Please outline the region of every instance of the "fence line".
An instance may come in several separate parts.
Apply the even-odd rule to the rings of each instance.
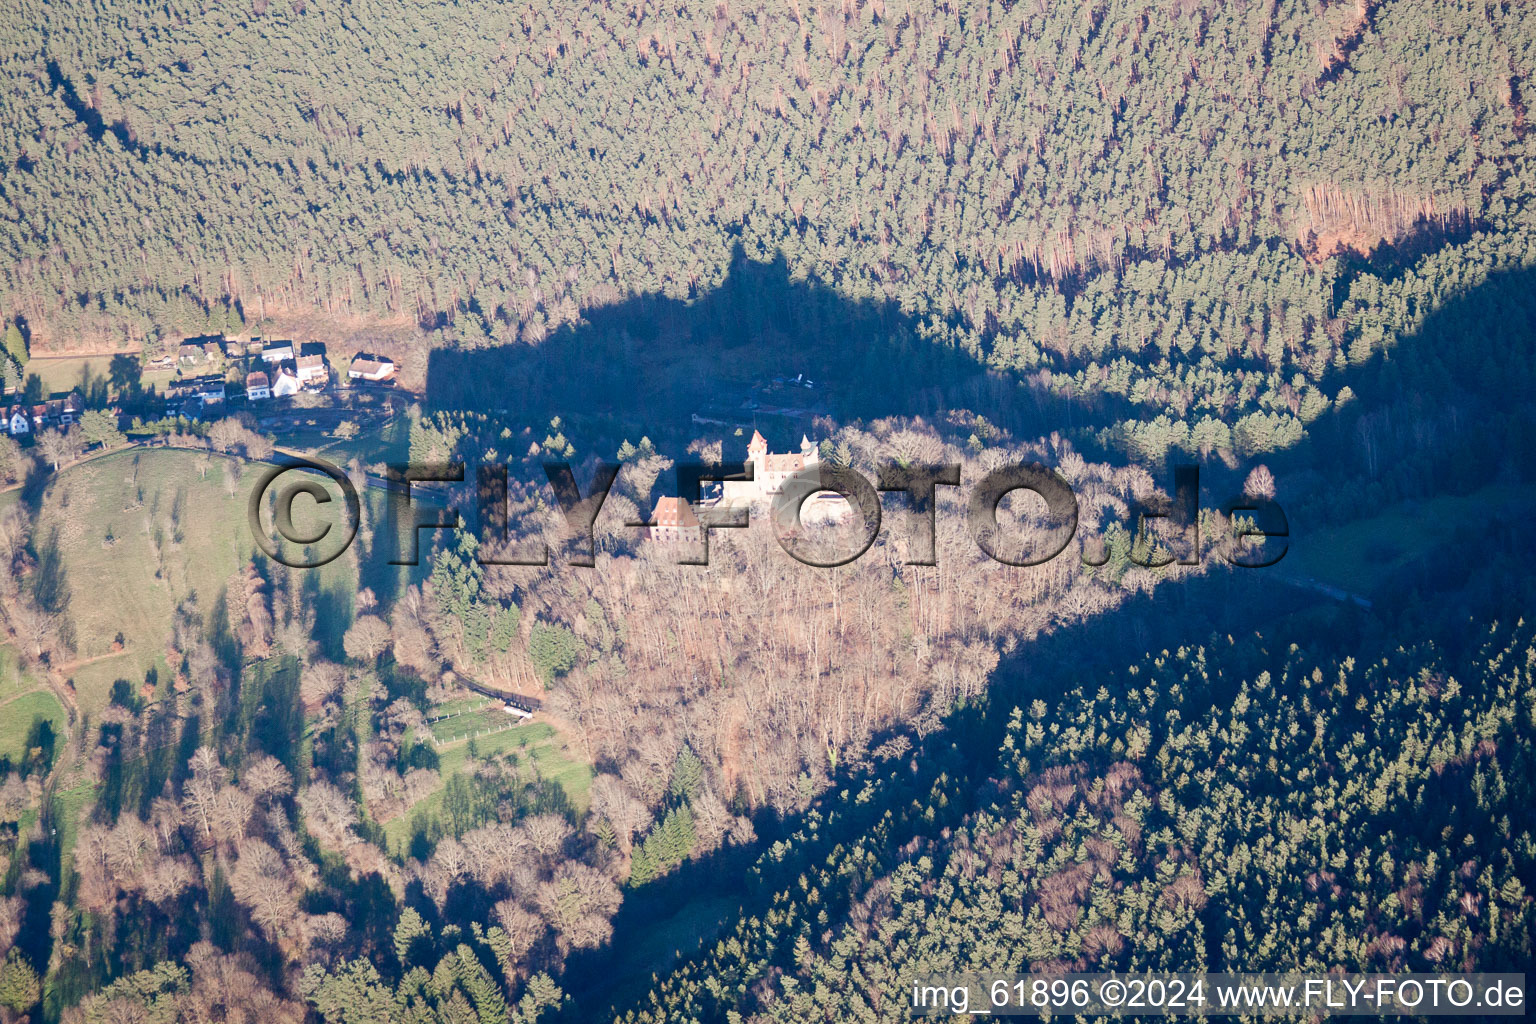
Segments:
[[[483,736],[496,735],[516,728],[522,724],[521,720],[493,729],[478,730],[466,735],[458,736],[451,739],[441,740],[429,731],[425,734],[434,751],[444,744],[459,742],[466,739],[477,739]]]

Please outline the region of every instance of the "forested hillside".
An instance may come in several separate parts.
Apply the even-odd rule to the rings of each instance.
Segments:
[[[1462,658],[1448,660],[1428,645],[1329,660],[1294,644],[1278,650],[1257,640],[1164,650],[1116,675],[1015,708],[991,766],[960,777],[923,772],[906,753],[892,756],[882,771],[827,800],[792,840],[775,846],[758,865],[762,909],[701,959],[678,972],[624,1020],[876,1021],[908,1018],[905,996],[917,978],[979,970],[999,974],[1077,970],[1497,970],[1529,963],[1532,955],[1531,729],[1536,711],[1529,624],[1476,626],[1482,641]]]
[[[530,343],[627,294],[696,295],[720,283],[734,242],[855,298],[891,298],[935,340],[1055,387],[1125,396],[1133,407],[1116,432],[1140,452],[1284,447],[1337,396],[1328,371],[1367,356],[1493,267],[1529,262],[1532,167],[1523,93],[1536,57],[1530,6],[1471,0],[1300,2],[890,3],[496,6],[258,1],[232,6],[23,0],[4,33],[3,236],[10,259],[0,270],[0,313],[25,323],[37,350],[185,332],[319,310],[348,325],[412,321],[433,332],[422,343]]]
[[[7,426],[0,443],[0,1024],[251,1021],[340,1024],[754,1024],[902,1019],[914,976],[948,970],[1521,970],[1536,944],[1530,503],[1536,496],[1536,144],[1526,120],[1536,56],[1536,4],[1495,0],[913,0],[501,3],[425,0],[9,0],[0,31],[0,371]],[[898,494],[863,556],[829,569],[791,560],[785,541],[859,547],[856,522],[776,532],[760,502],[747,527],[665,543],[645,525],[688,461],[738,465],[755,428],[780,466],[800,458],[875,479],[882,468],[953,464],[964,484],[937,490],[933,558],[919,557],[921,516]],[[288,451],[321,455],[362,495],[356,543],[317,572],[265,557],[258,480]],[[989,557],[969,521],[977,481],[1002,466],[1040,461],[1073,487],[1077,527],[1058,557],[1026,567]],[[385,460],[469,464],[466,483],[419,486],[416,511],[476,508],[475,469],[507,469],[506,530],[419,531],[389,519]],[[1285,506],[1291,555],[1262,573],[1231,570],[1237,495]],[[588,538],[544,486],[546,461],[565,460],[583,486],[619,467]],[[1170,505],[1174,462],[1200,468],[1199,513],[1144,531],[1142,512]],[[50,420],[40,356],[81,373],[79,421]],[[1040,544],[1053,524],[1018,493],[994,532]],[[275,399],[276,373],[317,342],[322,385]],[[545,565],[497,559],[543,542]]]

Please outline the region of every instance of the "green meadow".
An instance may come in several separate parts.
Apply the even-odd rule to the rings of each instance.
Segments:
[[[177,606],[192,601],[205,619],[222,600],[229,579],[241,565],[254,561],[269,578],[288,571],[258,551],[248,520],[249,497],[268,466],[192,451],[136,448],[77,465],[56,476],[43,496],[35,530],[35,547],[57,552],[74,633],[75,661],[63,668],[76,687],[83,711],[98,711],[106,705],[113,682],[124,678],[137,687],[153,669],[162,682],[166,674],[165,644]],[[341,659],[341,639],[352,620],[359,573],[353,559],[345,555],[318,569],[300,570],[306,598],[317,606],[317,636],[326,655]],[[321,524],[318,508],[303,496],[294,503],[295,527],[310,532]],[[403,573],[381,557],[362,566],[365,577],[400,580]],[[370,493],[365,514],[377,514],[382,498]],[[330,508],[341,509],[339,490],[328,484],[335,497]],[[236,467],[238,479],[227,480],[225,467]]]

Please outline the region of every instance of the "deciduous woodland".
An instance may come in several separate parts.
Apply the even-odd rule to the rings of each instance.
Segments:
[[[0,743],[0,1024],[768,1022],[906,1020],[910,980],[945,970],[1522,970],[1532,959],[1536,871],[1529,506],[1536,497],[1536,177],[1525,103],[1536,58],[1536,7],[1483,0],[1157,0],[514,5],[314,0],[13,0],[0,36],[0,387]],[[854,470],[955,462],[967,487],[938,489],[936,565],[913,564],[914,512],[892,493],[873,547],[835,570],[797,564],[765,518],[711,534],[707,567],[637,525],[678,488],[677,462],[738,463],[756,426],[774,451]],[[400,387],[322,391],[188,416],[142,374],[193,335],[239,339],[206,367],[218,397],[275,332],[389,356]],[[253,489],[279,450],[313,452],[342,466],[362,499],[357,543],[321,569],[294,569],[262,554],[246,518]],[[967,488],[999,465],[1040,461],[1072,484],[1080,525],[1061,556],[1027,569],[989,559],[967,529]],[[510,537],[480,528],[419,534],[420,564],[401,565],[412,534],[386,514],[385,462],[506,465]],[[20,431],[44,395],[38,357],[112,350],[108,378],[82,380],[78,421]],[[1231,570],[1244,520],[1214,511],[1240,493],[1285,504],[1292,552],[1273,570]],[[565,459],[583,485],[617,461],[587,567],[540,465]],[[1197,521],[1138,528],[1188,461],[1203,473]],[[1041,542],[1044,506],[1016,492],[1001,509],[1010,536]],[[474,483],[420,489],[420,505],[475,507]],[[541,540],[549,565],[487,564]],[[846,548],[856,529],[832,523],[803,536]]]

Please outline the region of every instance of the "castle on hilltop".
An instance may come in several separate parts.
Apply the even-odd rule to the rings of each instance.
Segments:
[[[767,500],[778,494],[784,483],[789,477],[805,468],[819,463],[819,451],[816,445],[803,434],[799,453],[770,453],[766,439],[755,430],[748,447],[748,460],[753,467],[753,481],[728,481],[724,483],[723,498],[728,503],[746,503]]]
[[[821,462],[818,446],[803,434],[798,453],[772,453],[760,432],[755,431],[748,446],[748,460],[753,468],[753,479],[749,481],[725,481],[712,497],[704,498],[698,506],[702,508],[718,505],[747,505],[771,500],[779,494],[790,477],[809,467],[818,466]],[[657,502],[649,524],[648,535],[651,540],[669,544],[698,543],[702,538],[703,529],[693,507],[682,497],[664,496]],[[806,524],[840,523],[851,517],[852,508],[842,495],[832,491],[819,491],[809,495],[799,504],[799,521]]]

